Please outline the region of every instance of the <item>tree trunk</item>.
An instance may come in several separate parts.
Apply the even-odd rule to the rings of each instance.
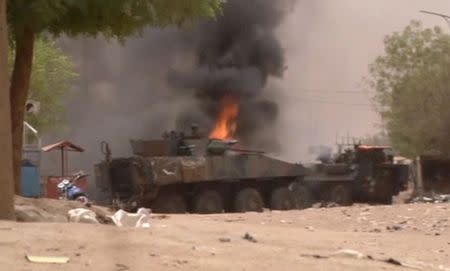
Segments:
[[[8,54],[7,28],[6,19],[6,0],[0,0],[0,125],[0,196],[0,219],[14,219],[14,190],[12,144],[11,125],[9,84],[7,60]]]
[[[35,33],[28,27],[24,27],[23,30],[16,34],[16,52],[13,71],[11,80],[10,93],[11,110],[12,120],[13,162],[15,189],[15,193],[20,195],[21,181],[21,163],[23,139],[23,125],[25,110],[25,105],[28,94],[31,76]]]

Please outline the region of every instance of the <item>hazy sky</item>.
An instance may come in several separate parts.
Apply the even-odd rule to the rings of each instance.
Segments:
[[[370,94],[362,83],[362,78],[367,75],[368,64],[374,60],[377,55],[383,53],[383,39],[386,34],[402,30],[413,19],[419,19],[427,26],[440,25],[448,30],[448,26],[442,18],[418,13],[422,9],[450,14],[450,2],[446,0],[379,0],[375,1],[347,0],[316,0],[300,2],[281,28],[279,32],[287,52],[289,68],[283,80],[276,83],[283,86],[285,101],[283,124],[280,128],[289,147],[284,156],[294,160],[305,155],[307,146],[311,144],[334,144],[336,135],[344,136],[348,133],[356,137],[376,133],[375,124],[380,121],[370,106]]]

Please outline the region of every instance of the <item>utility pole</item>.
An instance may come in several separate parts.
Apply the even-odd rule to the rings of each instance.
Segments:
[[[438,16],[442,18],[446,21],[449,26],[450,29],[450,17],[449,15],[433,12],[422,10],[419,12],[431,15]]]

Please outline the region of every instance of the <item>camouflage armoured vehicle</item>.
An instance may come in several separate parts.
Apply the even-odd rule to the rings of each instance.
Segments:
[[[394,195],[398,195],[400,191],[404,191],[407,188],[408,174],[409,169],[407,165],[393,164],[392,148],[383,146],[372,146],[356,144],[352,149],[347,149],[344,153],[340,153],[332,162],[325,162],[320,165],[321,168],[328,168],[327,174],[317,174],[317,172],[309,175],[306,179],[309,181],[313,180],[322,182],[326,179],[338,175],[340,179],[345,175],[351,179],[351,194],[340,193],[346,197],[345,202],[349,202],[351,197],[355,201],[369,203],[376,203],[391,204]],[[344,188],[339,188],[342,192]]]
[[[352,179],[347,176],[342,177],[337,175],[323,179],[305,179],[305,175],[312,171],[302,165],[285,162],[265,155],[261,152],[239,148],[236,141],[203,138],[197,135],[187,136],[172,132],[160,140],[138,141],[131,140],[134,157],[111,159],[109,151],[105,152],[107,160],[96,166],[97,186],[109,191],[115,202],[121,204],[121,208],[144,206],[150,207],[154,212],[179,213],[189,212],[202,213],[261,211],[265,208],[280,210],[309,207],[315,197],[311,193],[318,182],[322,182],[321,189],[330,192],[331,201],[344,199],[340,204],[352,202],[347,196],[350,192]]]

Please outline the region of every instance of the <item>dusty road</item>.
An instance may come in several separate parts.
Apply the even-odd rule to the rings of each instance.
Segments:
[[[416,204],[412,205],[378,206],[355,206],[343,208],[311,209],[301,211],[214,215],[172,215],[165,217],[153,217],[151,229],[126,229],[113,226],[58,223],[22,223],[0,222],[0,269],[24,271],[31,270],[95,270],[100,271],[147,270],[450,270],[450,204]],[[62,255],[70,257],[70,263],[60,265],[28,263],[25,254],[44,255]],[[366,255],[361,259],[347,253],[332,255],[342,249],[355,250]],[[402,267],[382,261],[391,258],[401,262],[408,267]],[[247,232],[257,241],[253,242],[242,238]]]

